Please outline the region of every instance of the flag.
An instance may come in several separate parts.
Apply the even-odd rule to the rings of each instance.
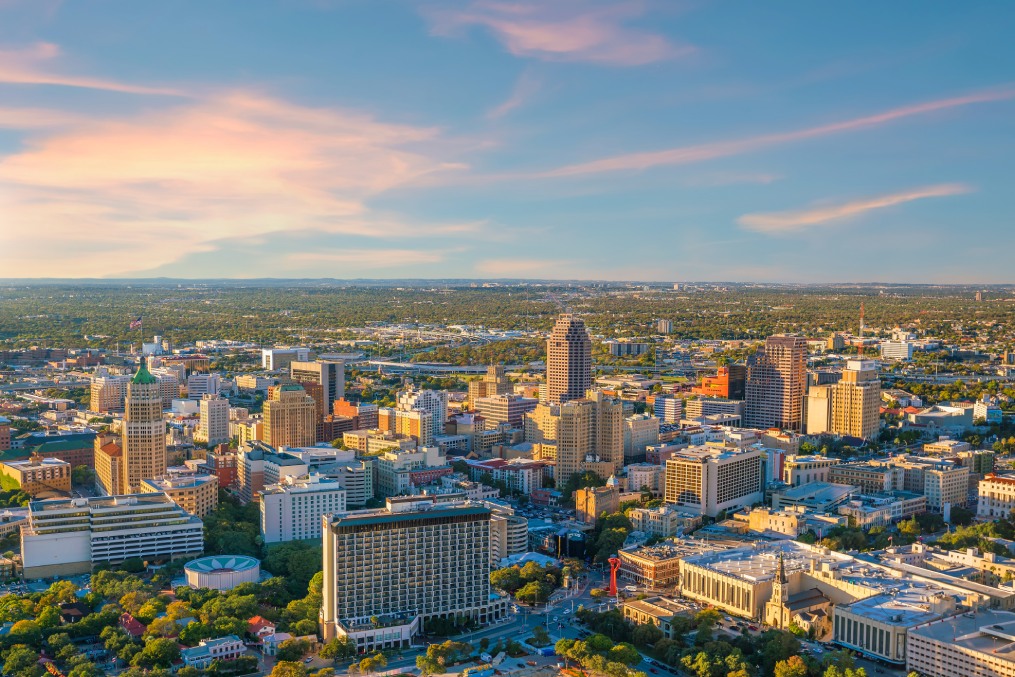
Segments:
[[[140,329],[142,326],[142,316],[138,316],[137,319],[130,322],[129,329]]]

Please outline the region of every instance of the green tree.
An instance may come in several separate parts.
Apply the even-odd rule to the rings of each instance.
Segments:
[[[269,677],[308,677],[307,669],[304,665],[298,662],[288,661],[278,661],[273,668]]]
[[[297,661],[303,658],[309,652],[310,648],[309,642],[305,640],[294,638],[283,640],[279,645],[276,656],[278,661]]]
[[[38,667],[39,654],[24,644],[15,644],[7,651],[3,667],[3,671],[6,675],[10,675],[18,677],[27,677],[36,675],[41,671]]]
[[[807,677],[808,673],[808,668],[806,664],[800,656],[792,656],[787,659],[779,661],[775,664],[774,673],[774,677]]]
[[[536,646],[545,646],[549,643],[550,639],[549,633],[543,625],[536,625],[533,629],[532,638]]]
[[[165,638],[156,638],[147,642],[142,650],[133,657],[131,665],[135,667],[150,668],[171,668],[172,664],[180,657],[180,649],[175,641]]]
[[[336,659],[349,657],[355,655],[357,649],[356,644],[352,639],[346,636],[332,638],[322,649],[319,654],[321,658],[334,660]]]

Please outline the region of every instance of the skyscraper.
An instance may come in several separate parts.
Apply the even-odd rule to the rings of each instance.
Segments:
[[[485,624],[504,614],[505,600],[490,595],[491,511],[486,507],[463,503],[452,495],[388,498],[387,509],[356,511],[324,516],[323,552],[324,560],[321,621],[324,638],[347,635],[364,651],[409,646],[428,620],[435,618],[462,618]]]
[[[869,360],[849,360],[840,381],[830,387],[832,392],[832,418],[831,433],[866,439],[876,434],[879,429],[879,417],[881,400],[880,385],[876,362]]]
[[[345,392],[344,371],[344,361],[292,361],[290,365],[290,377],[294,382],[302,384],[316,384],[322,387],[325,414],[332,413],[333,403],[344,397]]]
[[[308,395],[301,385],[288,384],[269,388],[269,399],[265,401],[263,409],[264,433],[265,440],[268,444],[277,448],[283,446],[297,447],[312,446],[316,443],[318,416],[318,406],[314,399]]]
[[[747,368],[745,423],[746,427],[765,428],[777,428],[796,431],[800,431],[803,423],[803,402],[806,392],[806,363],[807,343],[803,337],[787,335],[776,335],[768,338],[763,348],[749,358]]]
[[[547,343],[547,403],[556,404],[583,397],[593,384],[592,360],[591,356],[592,350],[591,339],[582,320],[568,313],[559,316]]]
[[[199,405],[199,423],[194,439],[212,445],[229,441],[229,401],[216,395],[206,394],[201,399]]]
[[[165,474],[167,466],[166,430],[163,418],[163,402],[158,379],[152,375],[143,362],[127,386],[122,438],[122,465],[124,476],[121,489],[126,493],[137,493],[141,491],[141,481]]]

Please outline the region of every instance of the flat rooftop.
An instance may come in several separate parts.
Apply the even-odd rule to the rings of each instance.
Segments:
[[[954,613],[952,609],[942,609],[938,600],[939,611],[934,610],[936,597],[956,594],[934,584],[910,583],[899,581],[901,588],[896,591],[885,594],[881,594],[858,601],[846,607],[850,612],[884,624],[905,627],[926,623]]]
[[[994,658],[998,658],[1015,663],[1015,612],[991,610],[965,614],[955,615],[910,629],[910,634],[955,646],[959,648],[989,654]]]

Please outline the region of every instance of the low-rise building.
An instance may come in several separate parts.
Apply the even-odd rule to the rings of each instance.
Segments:
[[[814,482],[825,482],[829,481],[830,468],[838,464],[840,460],[816,455],[790,456],[784,460],[782,480],[793,487]]]
[[[679,615],[689,616],[688,608],[675,601],[657,596],[640,600],[634,599],[626,600],[619,606],[624,618],[635,625],[648,624],[655,625],[662,633],[664,639],[676,640],[681,638],[676,636],[672,620]]]
[[[848,517],[851,526],[866,529],[877,526],[883,527],[927,511],[927,497],[917,493],[901,491],[894,491],[874,494],[858,494],[844,504],[837,507],[838,514]]]
[[[242,640],[234,635],[226,635],[226,636],[213,639],[202,639],[198,646],[182,649],[180,653],[185,666],[201,670],[209,668],[213,661],[231,661],[239,657],[245,652],[246,648]]]
[[[601,487],[594,487],[580,489],[575,492],[576,514],[579,521],[586,523],[594,523],[603,514],[611,514],[619,510],[620,494],[618,487],[609,485]]]
[[[30,458],[23,460],[14,460],[0,463],[0,474],[4,478],[2,484],[5,489],[17,488],[33,496],[41,494],[57,495],[63,493],[69,493],[71,489],[71,467],[69,463],[55,458],[47,458],[34,454]]]
[[[105,562],[116,564],[131,558],[150,560],[166,560],[202,553],[204,540],[203,525],[200,519],[187,513],[163,493],[155,493],[93,498],[78,498],[37,501],[30,502],[28,521],[22,528],[21,541],[25,578],[58,576],[89,572],[94,564]]]
[[[212,475],[192,472],[185,468],[169,468],[166,475],[141,481],[141,494],[163,493],[189,513],[202,518],[214,510],[218,503],[218,492],[219,486],[217,478]]]
[[[905,653],[906,669],[917,674],[939,677],[958,677],[983,676],[1012,677],[1015,673],[1015,654],[1012,650],[1012,642],[1015,635],[1015,613],[1007,611],[980,610],[974,613],[966,613],[934,620],[909,629],[906,636]]]
[[[1015,509],[1015,475],[998,475],[990,472],[979,482],[978,491],[977,518],[983,520],[988,520],[1010,516]]]
[[[773,490],[772,495],[772,509],[778,511],[788,507],[799,506],[814,512],[826,512],[833,509],[861,492],[860,487],[824,482],[815,482],[800,486]]]
[[[489,474],[494,481],[503,481],[509,490],[529,495],[536,489],[542,488],[545,471],[546,463],[524,459],[491,459],[487,460],[468,460],[470,477],[475,481],[479,481],[484,474]]]
[[[701,526],[703,517],[699,514],[686,511],[672,505],[665,505],[655,508],[633,508],[628,512],[628,516],[632,523],[634,530],[659,537],[671,537],[682,533],[686,533]]]

